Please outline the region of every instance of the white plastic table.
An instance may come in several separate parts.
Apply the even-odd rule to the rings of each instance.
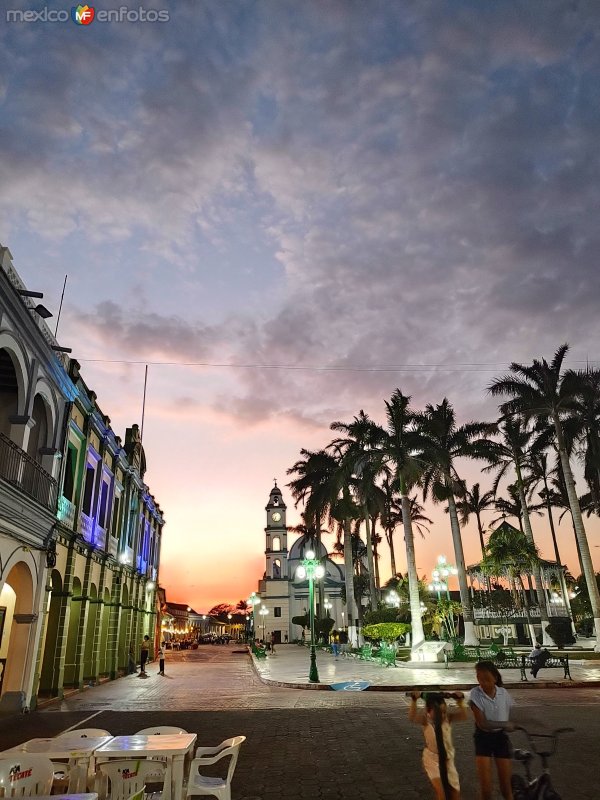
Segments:
[[[37,738],[26,741],[15,747],[0,753],[0,759],[7,753],[26,753],[46,756],[51,760],[69,762],[70,767],[69,788],[69,793],[85,793],[87,786],[87,778],[89,770],[94,771],[93,759],[95,750],[111,740],[113,736],[89,737],[83,738],[77,735],[69,736],[65,735],[55,738]]]
[[[144,758],[165,758],[167,763],[163,795],[163,800],[183,800],[184,766],[185,758],[193,749],[197,738],[197,734],[170,734],[150,735],[139,734],[130,736],[117,736],[95,750],[96,763],[113,759]]]
[[[95,791],[91,793],[79,793],[67,794],[45,795],[33,795],[28,797],[28,800],[98,800],[98,795]]]

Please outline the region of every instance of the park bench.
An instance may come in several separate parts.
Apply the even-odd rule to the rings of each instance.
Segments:
[[[538,668],[541,670],[557,668],[555,669],[563,669],[563,678],[566,679],[572,680],[572,677],[570,673],[569,660],[568,656],[551,656]],[[519,666],[521,673],[521,680],[527,681],[527,671],[532,669],[533,663],[529,656],[522,655],[520,658],[520,662]],[[498,666],[505,667],[504,663]]]
[[[494,644],[488,647],[474,646],[466,646],[456,643],[453,649],[444,651],[444,658],[447,669],[449,666],[449,662],[454,661],[470,662],[489,661],[494,663],[499,667],[507,667],[520,668],[519,657],[511,647],[502,649]]]
[[[383,644],[378,653],[378,657],[382,665],[387,666],[396,666],[396,653],[395,649],[391,647]]]
[[[359,660],[366,660],[368,661],[373,659],[373,644],[363,644],[360,649],[358,657],[359,657]]]
[[[266,650],[263,648],[252,645],[252,652],[253,654],[257,659],[266,658]]]

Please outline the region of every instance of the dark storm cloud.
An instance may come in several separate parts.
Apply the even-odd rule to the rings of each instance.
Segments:
[[[9,223],[61,240],[87,225],[95,242],[139,241],[142,252],[159,254],[171,269],[194,272],[200,242],[224,240],[236,226],[236,204],[253,209],[259,225],[256,236],[271,246],[285,274],[285,294],[277,306],[233,320],[225,307],[218,326],[199,325],[190,304],[177,321],[153,308],[144,320],[127,320],[116,306],[102,306],[86,320],[109,341],[121,337],[129,353],[159,352],[186,360],[199,352],[216,360],[322,366],[441,365],[424,371],[337,374],[335,386],[330,373],[288,373],[274,396],[272,379],[261,370],[240,372],[238,390],[217,403],[244,419],[290,414],[320,420],[333,401],[354,414],[359,403],[378,403],[399,383],[421,403],[447,395],[471,417],[484,396],[490,373],[447,368],[462,364],[500,364],[550,354],[564,339],[583,349],[598,336],[600,164],[600,10],[596,2],[526,2],[500,3],[325,3],[181,4],[168,25],[102,30],[84,46],[71,30],[53,41],[44,33],[48,69],[39,72],[33,52],[43,34],[11,31],[5,52],[6,92],[2,110],[10,119],[3,142],[8,156],[0,170],[4,190],[0,204]]]

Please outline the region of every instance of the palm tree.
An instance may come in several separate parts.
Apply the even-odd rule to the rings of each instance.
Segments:
[[[343,433],[345,437],[334,440],[330,446],[336,447],[344,452],[344,456],[352,470],[354,477],[353,486],[357,503],[361,509],[366,530],[367,555],[369,575],[369,592],[371,608],[377,608],[378,596],[375,580],[375,574],[369,506],[377,490],[375,479],[380,470],[380,453],[375,447],[378,428],[364,411],[360,410],[359,415],[354,417],[351,423],[333,422],[329,429]]]
[[[383,501],[383,510],[381,516],[381,521],[390,555],[391,571],[392,577],[397,574],[394,543],[393,537],[395,529],[402,521],[401,514],[401,509],[399,510],[398,503],[400,499],[396,492],[393,481],[388,471],[384,478],[382,483]]]
[[[559,567],[559,577],[563,599],[571,619],[573,618],[570,605],[569,592],[562,566],[562,561],[560,555],[552,510],[553,506],[550,482],[560,466],[550,469],[548,463],[548,454],[538,447],[536,442],[529,454],[526,465],[529,490],[528,500],[530,501],[534,491],[542,484],[542,488],[538,492],[546,511],[550,528],[555,559]]]
[[[584,466],[584,476],[590,490],[591,499],[596,515],[600,507],[600,371],[589,369],[575,372],[568,371],[564,377],[575,384],[575,402],[571,416],[565,423],[574,442],[580,444],[580,453]]]
[[[491,576],[508,578],[517,606],[522,608],[526,616],[532,645],[535,639],[535,634],[531,620],[527,595],[523,582],[523,574],[530,575],[535,566],[539,567],[539,556],[534,543],[530,541],[525,534],[504,521],[499,527],[490,534],[486,548],[486,555],[482,563],[482,570]]]
[[[544,359],[534,360],[531,366],[514,363],[510,365],[510,373],[493,381],[489,388],[492,395],[510,397],[499,407],[504,416],[522,415],[527,422],[532,419],[542,425],[552,422],[575,529],[584,574],[589,594],[596,636],[596,651],[600,651],[600,593],[597,586],[589,546],[576,489],[563,429],[563,418],[574,410],[578,384],[572,372],[563,374],[562,365],[569,347],[565,343],[556,352],[550,364]]]
[[[455,412],[449,401],[445,398],[438,406],[427,405],[425,411],[417,416],[417,426],[422,439],[423,455],[426,465],[422,480],[423,484],[423,497],[430,495],[435,502],[446,501],[450,520],[459,585],[461,602],[464,610],[465,645],[478,645],[475,629],[473,609],[468,587],[465,562],[455,497],[460,497],[464,483],[457,474],[454,463],[457,458],[469,456],[472,442],[489,431],[490,425],[483,423],[471,423],[460,427],[456,425]]]
[[[384,510],[382,514],[382,523],[390,552],[392,577],[399,574],[396,568],[395,554],[393,536],[396,527],[403,523],[402,507],[400,496],[395,494],[391,487],[392,485],[386,477],[383,483],[384,497]],[[413,495],[409,499],[410,518],[413,531],[416,529],[423,539],[429,531],[429,525],[433,524],[431,519],[424,514],[424,509],[417,496]]]
[[[525,482],[523,476],[523,469],[526,465],[528,453],[533,435],[533,431],[524,426],[522,420],[517,416],[501,420],[496,427],[501,439],[486,438],[478,440],[474,445],[474,454],[487,461],[489,465],[484,471],[496,470],[496,476],[492,491],[496,492],[500,481],[510,470],[516,473],[516,488],[521,509],[524,532],[530,543],[534,544],[534,540],[527,503]],[[535,561],[532,565],[537,598],[540,610],[543,639],[545,646],[554,644],[546,629],[549,623],[547,596],[544,589],[539,564]]]
[[[481,494],[479,483],[475,483],[470,491],[465,482],[463,492],[456,504],[458,514],[461,525],[467,525],[469,521],[471,514],[475,515],[482,554],[482,558],[485,557],[485,549],[484,532],[481,517],[483,513],[494,508],[495,500],[494,491],[488,491]]]
[[[494,504],[496,511],[500,512],[500,516],[489,523],[493,526],[506,519],[507,517],[516,519],[518,523],[520,531],[524,533],[523,520],[523,509],[516,484],[509,484],[506,488],[509,498],[497,497]],[[543,504],[533,504],[529,503],[528,510],[530,515],[533,513],[540,514],[540,509],[544,507]]]
[[[387,430],[381,429],[379,445],[384,463],[391,472],[393,485],[397,486],[401,497],[402,519],[406,552],[412,640],[412,650],[416,649],[424,640],[424,632],[421,611],[413,532],[411,516],[409,491],[418,482],[422,469],[422,463],[415,455],[418,451],[418,438],[414,424],[414,414],[410,408],[410,397],[405,396],[397,388],[386,403]]]
[[[334,456],[324,450],[314,451],[301,449],[301,458],[287,471],[288,475],[298,476],[287,484],[291,490],[296,506],[302,501],[306,508],[302,515],[303,523],[306,530],[297,530],[302,535],[310,533],[314,540],[315,551],[321,558],[322,546],[321,536],[323,519],[333,503],[337,501],[338,484],[337,479],[338,463]],[[317,581],[318,608],[322,615],[324,607],[324,587],[322,581]]]

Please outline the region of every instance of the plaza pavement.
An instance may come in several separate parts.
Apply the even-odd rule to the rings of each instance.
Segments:
[[[81,691],[27,715],[0,717],[0,746],[1,750],[35,736],[52,736],[73,726],[105,728],[114,734],[132,733],[147,726],[161,724],[177,725],[198,735],[198,745],[211,745],[238,733],[246,736],[233,783],[233,800],[395,800],[432,797],[421,767],[422,732],[407,720],[408,701],[402,692],[332,692],[267,685],[260,680],[247,654],[235,646],[205,646],[196,651],[167,652],[166,677],[157,676],[157,663],[150,664],[148,679],[130,676]],[[511,688],[521,720],[532,727],[573,725],[578,731],[564,739],[553,767],[553,778],[564,800],[596,800],[599,794],[595,775],[600,737],[600,688],[565,688],[557,683],[551,690],[532,686]],[[472,738],[473,726],[471,720],[456,726],[454,734],[463,800],[477,800]],[[307,650],[296,650],[308,660]],[[523,744],[515,733],[515,745]]]
[[[331,653],[321,650],[316,651],[320,685],[310,684],[308,679],[309,661],[309,649],[296,644],[277,645],[275,655],[268,654],[266,659],[253,659],[254,665],[261,680],[268,684],[298,688],[329,689],[331,685],[339,682],[364,681],[370,683],[370,690],[402,691],[417,687],[468,689],[476,683],[473,663],[452,663],[447,669],[444,664],[421,664],[413,662],[398,662],[396,667],[386,667],[377,662],[341,656],[335,658]],[[536,679],[527,673],[528,681],[522,682],[519,669],[501,669],[505,685],[526,688],[537,686],[549,687],[572,683],[563,679],[563,669],[541,669]],[[600,685],[600,661],[588,660],[569,661],[573,685]]]

